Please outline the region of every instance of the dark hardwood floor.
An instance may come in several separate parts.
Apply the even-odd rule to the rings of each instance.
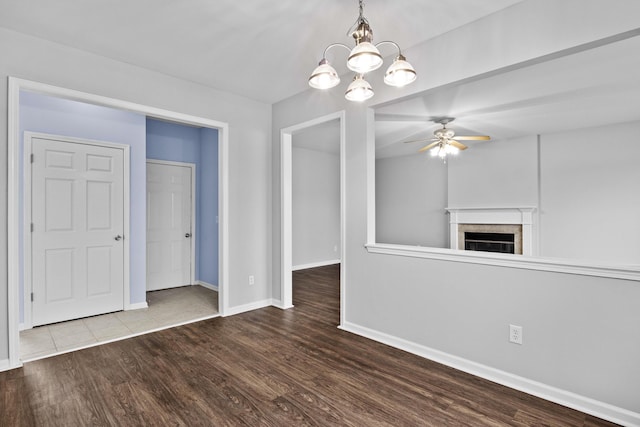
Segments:
[[[226,426],[296,426],[300,425],[343,426],[606,426],[614,425],[585,414],[551,403],[337,329],[339,318],[339,266],[328,266],[294,273],[294,308],[286,311],[270,307],[235,316],[208,320],[25,364],[24,368],[0,373],[0,426],[87,426],[91,425]]]

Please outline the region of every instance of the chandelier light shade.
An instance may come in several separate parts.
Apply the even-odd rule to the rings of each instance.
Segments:
[[[408,63],[403,55],[399,55],[387,70],[384,79],[385,83],[391,86],[398,87],[402,87],[415,81],[417,76],[413,67]]]
[[[383,59],[376,46],[369,42],[361,42],[352,49],[347,61],[347,65],[349,69],[357,73],[362,74],[378,69],[383,63]]]
[[[373,32],[363,13],[363,0],[359,0],[359,15],[357,21],[349,32],[355,41],[355,47],[351,48],[341,43],[334,43],[325,48],[322,59],[309,78],[309,86],[318,89],[329,89],[339,84],[340,79],[335,69],[331,66],[326,58],[328,51],[337,45],[350,51],[347,61],[347,67],[356,73],[355,77],[345,93],[346,100],[361,102],[372,97],[374,93],[370,84],[364,79],[364,75],[381,67],[383,63],[383,58],[378,47],[384,44],[392,44],[398,49],[397,57],[387,70],[384,77],[384,82],[388,85],[396,87],[402,87],[415,81],[417,75],[415,70],[402,54],[397,43],[390,41],[383,41],[373,45]]]
[[[325,58],[323,58],[313,72],[309,80],[309,85],[314,88],[319,89],[328,89],[336,86],[340,83],[340,79],[336,71],[329,63]]]
[[[350,101],[361,102],[366,100],[370,98],[375,94],[370,84],[365,80],[361,74],[357,74],[354,78],[352,82],[347,89],[345,93],[345,98]]]

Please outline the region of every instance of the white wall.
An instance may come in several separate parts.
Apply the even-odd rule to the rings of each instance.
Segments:
[[[581,259],[599,263],[629,264],[640,265],[640,192],[637,187],[640,182],[640,121],[584,129],[541,136],[541,189],[540,242],[542,255],[553,257]]]
[[[377,94],[368,104],[347,104],[342,97],[349,78],[328,92],[306,92],[275,104],[273,108],[273,227],[275,236],[280,234],[280,163],[279,130],[283,128],[346,109],[346,240],[343,266],[345,270],[343,328],[393,340],[393,344],[414,350],[429,350],[451,363],[463,363],[470,369],[492,368],[483,373],[507,384],[510,379],[520,381],[521,387],[629,424],[640,424],[640,342],[628,339],[637,335],[637,326],[640,322],[640,286],[634,281],[602,278],[373,253],[367,251],[368,236],[369,176],[373,177],[373,118],[366,107],[469,77],[496,70],[636,28],[640,3],[629,0],[618,1],[615,8],[606,0],[526,0],[507,9],[405,51],[420,74],[418,80],[406,89],[387,88],[377,79],[372,79]],[[280,293],[280,239],[274,239],[274,297]],[[525,345],[519,346],[507,342],[509,323],[523,325]],[[448,59],[433,67],[433,57]]]
[[[271,106],[112,60],[4,29],[0,29],[0,50],[2,58],[0,62],[0,99],[5,99],[0,104],[0,138],[6,146],[7,128],[7,77],[12,76],[178,112],[229,123],[229,273],[228,294],[230,308],[271,300],[271,191],[270,187],[271,169],[270,148]],[[7,240],[6,227],[0,227],[0,258],[0,364],[8,358],[7,293]],[[7,150],[0,150],[0,188],[6,188],[7,164]],[[0,222],[6,224],[7,203],[6,196],[0,203]],[[255,275],[255,285],[248,286],[247,275]]]
[[[292,154],[292,236],[293,244],[292,259],[293,269],[298,269],[310,265],[334,262],[340,259],[340,162],[339,155],[296,147],[296,139],[294,135]]]
[[[508,140],[488,141],[470,144],[470,148],[460,153],[449,161],[449,207],[511,207],[536,206],[538,202],[538,173],[537,136],[532,136]]]
[[[376,237],[378,242],[444,248],[449,248],[448,216],[445,210],[447,206],[447,165],[441,159],[432,157],[428,154],[376,159],[375,167],[376,179]]]

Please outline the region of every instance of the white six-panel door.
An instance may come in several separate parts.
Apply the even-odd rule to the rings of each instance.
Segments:
[[[31,277],[33,297],[32,308],[32,322],[34,326],[122,310],[124,303],[124,153],[123,149],[34,136],[31,140],[32,159],[31,172]]]
[[[147,290],[156,290],[188,285],[192,283],[192,184],[193,166],[150,161],[147,164]]]

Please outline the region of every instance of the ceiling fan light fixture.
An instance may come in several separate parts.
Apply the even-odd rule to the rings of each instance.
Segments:
[[[458,154],[460,150],[456,147],[452,145],[447,142],[442,142],[434,147],[430,150],[429,150],[432,157],[436,157],[437,156],[444,160],[446,160],[447,155],[454,155]]]
[[[436,138],[448,140],[449,139],[453,139],[455,135],[455,133],[452,129],[446,128],[446,125],[443,125],[443,128],[434,131],[434,135]]]
[[[452,145],[447,143],[445,147],[445,150],[446,154],[450,154],[454,155],[458,154],[460,150],[456,147]]]
[[[402,87],[416,80],[417,75],[413,67],[401,53],[389,67],[385,73],[384,82],[388,85],[396,87]]]
[[[336,86],[340,83],[340,79],[335,69],[330,65],[329,61],[325,58],[323,58],[318,65],[314,70],[309,78],[309,85],[314,88],[319,89],[328,89]]]
[[[370,84],[364,79],[362,75],[356,75],[351,83],[348,87],[345,93],[345,98],[350,101],[362,102],[370,98],[375,94]]]
[[[469,140],[486,141],[492,139],[488,136],[484,135],[457,136],[454,130],[446,127],[446,125],[455,119],[451,117],[435,117],[430,120],[442,125],[442,128],[436,129],[433,133],[434,137],[432,138],[404,141],[405,143],[420,142],[426,142],[428,144],[418,150],[419,153],[428,152],[434,157],[439,156],[446,164],[446,157],[449,155],[456,155],[461,151],[465,150],[469,147],[459,141],[462,140]]]

